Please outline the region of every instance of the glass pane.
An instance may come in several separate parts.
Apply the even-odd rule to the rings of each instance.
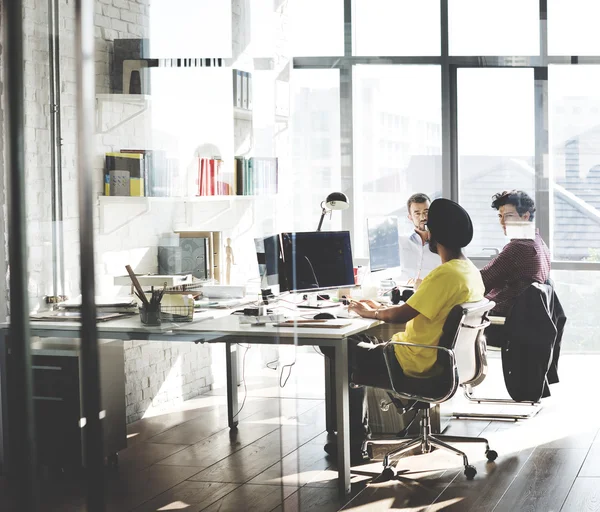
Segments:
[[[139,5],[140,13],[126,12],[127,21],[131,15],[136,22],[127,24],[125,16],[120,20],[110,20],[112,28],[126,33],[134,29],[132,37],[148,37],[144,25],[149,28],[150,58],[229,58],[232,53],[232,13],[231,2],[215,2],[211,0],[153,0],[148,7]],[[121,23],[124,28],[117,28]]]
[[[597,27],[600,14],[600,3],[595,0],[548,0],[548,51],[550,55],[600,55],[600,40],[597,36]]]
[[[287,4],[291,28],[290,47],[292,56],[344,56],[344,19],[343,0],[289,0]]]
[[[353,24],[355,33],[354,44],[354,55],[363,56],[401,56],[414,55],[433,56],[440,55],[440,0],[422,0],[418,2],[407,0],[355,0],[353,14]]]
[[[295,70],[292,75],[291,84],[291,97],[292,157],[293,179],[286,182],[288,197],[292,197],[292,203],[289,208],[282,209],[280,222],[289,229],[313,231],[317,228],[321,212],[320,204],[332,192],[341,190],[340,123],[340,105],[339,70]],[[323,230],[334,230],[341,229],[342,212],[334,211],[331,216],[324,219]]]
[[[561,353],[600,353],[600,327],[597,320],[597,316],[589,312],[600,310],[600,272],[594,271],[582,271],[552,270],[551,277],[555,284],[555,289],[568,318],[562,340]]]
[[[368,257],[368,247],[366,218],[378,216],[398,216],[401,234],[411,234],[414,228],[407,218],[406,201],[412,193],[423,192],[433,198],[441,195],[441,74],[438,66],[355,66],[354,71],[354,188],[357,199],[352,206],[355,222],[354,253],[359,257]]]
[[[511,188],[526,191],[533,199],[535,192],[534,147],[534,82],[532,69],[458,69],[458,143],[459,165],[459,191],[460,203],[470,212],[474,225],[474,238],[466,251],[472,256],[492,255],[488,248],[500,251],[507,241],[497,220],[497,212],[491,208],[492,195]]]
[[[539,0],[450,0],[449,5],[449,55],[539,55]]]
[[[600,132],[598,121],[600,110],[600,92],[596,86],[600,77],[600,66],[562,67],[553,65],[549,71],[549,98],[551,165],[554,184],[554,207],[553,258],[559,260],[582,261],[600,261]]]

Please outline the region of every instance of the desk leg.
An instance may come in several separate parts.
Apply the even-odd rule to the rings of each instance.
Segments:
[[[337,441],[338,453],[337,457],[338,471],[338,490],[340,499],[345,502],[346,495],[350,493],[351,488],[350,479],[350,442],[349,419],[349,399],[348,352],[348,345],[346,339],[335,345],[335,371],[336,381],[335,386],[337,429]]]
[[[325,379],[325,396],[326,418],[326,430],[329,434],[333,434],[337,431],[336,418],[336,400],[335,363],[330,357],[323,357],[324,361]]]
[[[8,423],[7,404],[8,396],[6,378],[7,368],[6,361],[7,351],[6,347],[7,337],[4,330],[0,330],[0,474],[7,475],[9,467],[8,460]]]
[[[237,343],[226,342],[226,359],[227,381],[227,394],[228,424],[230,429],[237,428],[238,422],[237,415],[239,410],[238,405],[238,374],[237,351]]]

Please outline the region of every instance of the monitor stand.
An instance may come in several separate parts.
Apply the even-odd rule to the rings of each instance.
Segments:
[[[322,309],[338,307],[341,304],[330,301],[326,299],[318,299],[319,293],[309,293],[307,296],[307,302],[304,304],[300,304],[296,306],[299,308],[318,309]]]

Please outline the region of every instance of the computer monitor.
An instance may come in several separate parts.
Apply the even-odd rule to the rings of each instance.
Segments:
[[[267,237],[255,239],[255,245],[259,269],[259,273],[261,280],[261,289],[265,289],[279,286],[278,292],[287,291],[285,284],[285,279],[280,275],[283,271],[283,264],[280,240],[280,234]]]
[[[329,232],[311,232],[281,233],[281,247],[283,259],[283,275],[285,279],[284,287],[290,291],[313,291],[340,288],[354,286],[354,275],[350,236],[349,231]],[[283,284],[280,280],[280,289]]]
[[[367,219],[367,226],[369,246],[370,264],[371,272],[384,270],[397,267],[400,267],[400,253],[398,224],[397,217],[390,216],[388,217],[372,217]]]

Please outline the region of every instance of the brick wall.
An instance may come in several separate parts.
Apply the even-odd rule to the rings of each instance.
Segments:
[[[97,293],[106,295],[129,291],[113,287],[112,276],[124,273],[124,265],[129,263],[139,272],[156,271],[156,249],[160,236],[193,219],[197,226],[206,224],[232,238],[238,262],[232,273],[240,279],[255,271],[252,237],[275,230],[275,210],[282,205],[275,201],[257,206],[243,202],[184,205],[170,201],[138,205],[99,205],[95,212],[95,253]],[[49,65],[47,19],[47,3],[26,0],[24,19],[25,38],[26,163],[30,306],[33,311],[41,306],[43,297],[52,293],[52,251],[50,142]],[[128,422],[139,419],[150,406],[161,407],[196,396],[209,390],[213,382],[210,346],[181,343],[134,342],[125,342],[126,391],[127,417]],[[65,293],[70,296],[78,296],[80,279],[76,160],[74,5],[71,0],[60,0],[60,15],[62,158],[64,214]],[[148,37],[149,16],[149,0],[97,0],[95,5],[96,71],[96,93],[110,93],[109,80],[114,38]],[[151,147],[151,104],[144,111],[126,123],[120,123],[140,111],[140,105],[104,99],[96,102],[102,113],[95,141],[95,196],[102,191],[103,153],[129,147]],[[250,9],[257,5],[256,0],[232,0],[232,31],[234,66],[254,72],[254,56],[249,51]],[[273,6],[277,44],[273,56],[273,79],[280,76],[290,60],[285,58],[285,2]],[[242,152],[241,141],[252,137],[253,123],[236,120],[233,125],[234,153]],[[283,149],[288,132],[284,129],[273,135],[272,155],[281,157],[285,169]],[[5,135],[3,130],[0,139],[0,177],[4,181]],[[0,236],[0,261],[6,270],[5,228]],[[3,187],[0,191],[1,223],[6,226],[6,199]],[[6,296],[5,279],[0,281],[0,296]],[[3,73],[0,69],[0,94],[4,94]],[[4,119],[3,104],[0,108],[0,120]]]

